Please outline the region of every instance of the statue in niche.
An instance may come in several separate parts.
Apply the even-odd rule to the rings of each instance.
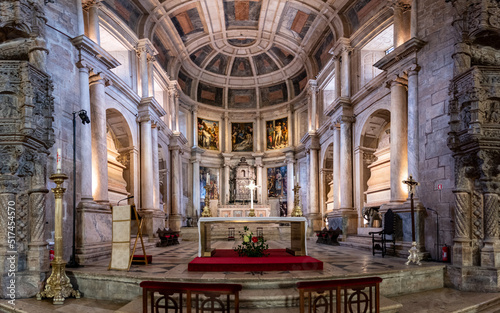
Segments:
[[[244,203],[250,201],[250,190],[244,186],[249,185],[251,181],[256,181],[255,169],[252,165],[248,164],[245,157],[241,157],[239,164],[234,168],[234,176],[233,181],[229,187],[234,189],[229,192],[234,195],[233,202],[240,203]]]

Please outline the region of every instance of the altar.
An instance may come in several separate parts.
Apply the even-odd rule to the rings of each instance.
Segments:
[[[307,226],[306,217],[255,217],[241,218],[207,217],[203,217],[198,220],[199,244],[199,248],[198,257],[210,257],[215,253],[215,249],[211,249],[211,235],[212,225],[216,223],[231,223],[252,224],[275,223],[290,223],[291,227],[290,238],[290,247],[285,249],[287,252],[295,256],[307,256],[307,251],[306,240]]]
[[[226,218],[231,217],[235,217],[239,218],[244,217],[248,217],[251,210],[251,207],[247,205],[218,205],[218,217],[224,217]],[[256,217],[269,217],[271,210],[270,206],[266,205],[254,205],[253,207]]]

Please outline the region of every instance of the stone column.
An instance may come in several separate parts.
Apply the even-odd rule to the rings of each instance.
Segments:
[[[231,146],[232,142],[230,139],[232,130],[230,129],[229,122],[229,116],[228,112],[223,113],[224,125],[225,132],[223,137],[224,139],[224,143],[225,151],[226,153],[230,153],[232,148]]]
[[[170,224],[170,228],[175,231],[179,231],[181,228],[181,218],[180,214],[181,210],[181,166],[180,153],[181,147],[178,143],[170,144],[170,151],[172,166],[171,164],[172,182],[172,208],[169,220]]]
[[[174,87],[169,86],[168,91],[169,98],[168,96],[169,102],[168,100],[169,115],[168,124],[170,129],[173,130],[174,130],[175,124],[175,114],[176,116],[175,107],[175,84]]]
[[[100,0],[91,0],[86,3],[85,6],[89,13],[88,33],[88,37],[92,40],[99,45],[100,45],[100,41],[99,18],[99,12]]]
[[[295,175],[294,174],[294,168],[295,160],[293,148],[286,152],[287,174],[287,207],[288,213],[287,215],[291,214],[292,211],[294,207],[294,179]]]
[[[413,176],[413,177],[418,183],[419,179],[419,124],[418,101],[418,72],[420,68],[418,65],[414,65],[408,72],[408,118],[407,143],[408,147],[407,151],[408,157],[408,174]],[[415,195],[418,199],[418,187],[417,185]]]
[[[141,133],[141,197],[142,203],[141,210],[152,210],[154,207],[154,193],[153,166],[153,160],[152,133],[151,120],[149,115],[145,114],[139,118]]]
[[[470,236],[471,235],[470,214],[470,194],[467,190],[461,189],[457,189],[453,191],[455,198],[455,234],[452,257],[453,257],[453,265],[458,266],[473,266],[472,253],[472,248]]]
[[[93,201],[92,192],[92,127],[91,125],[80,125],[80,151],[81,173],[79,178],[81,182],[81,201],[84,202]],[[79,62],[77,66],[79,69],[79,77],[80,103],[81,109],[86,110],[92,124],[93,120],[93,117],[91,113],[90,96],[89,83],[89,69],[86,65]]]
[[[176,132],[180,132],[179,121],[179,101],[180,95],[178,90],[176,88],[175,91],[174,99],[175,109],[175,121],[174,119],[175,130]]]
[[[148,96],[149,88],[148,77],[149,79],[148,72],[148,60],[147,62],[148,57],[148,53],[147,48],[143,42],[142,41],[137,49],[137,54],[139,58],[139,67],[141,83],[141,97],[143,98],[147,98]]]
[[[499,245],[499,237],[498,224],[499,218],[498,214],[499,206],[498,195],[495,193],[487,192],[483,194],[484,220],[485,224],[484,245],[481,249],[481,267],[498,268],[500,265],[500,254],[498,253]]]
[[[97,74],[90,77],[90,88],[91,114],[92,150],[92,176],[96,184],[92,186],[94,200],[101,203],[108,203],[108,177],[107,144],[106,117],[105,92],[105,87],[108,81],[99,74]]]
[[[47,259],[45,235],[46,201],[45,201],[48,190],[46,187],[46,172],[45,168],[46,164],[46,156],[40,153],[40,154],[33,164],[34,166],[34,172],[31,181],[31,187],[29,191],[29,220],[30,238],[28,248],[28,271],[44,271],[47,263]],[[7,206],[3,206],[3,210],[7,211]],[[8,227],[4,227],[3,230],[8,230]]]
[[[255,157],[255,165],[257,170],[256,173],[257,178],[256,176],[257,183],[256,181],[257,186],[261,186],[261,188],[257,188],[257,198],[258,204],[262,204],[263,202],[263,189],[265,188],[263,185],[263,164],[262,159],[264,155],[263,153],[253,153],[255,154],[251,154]]]
[[[418,2],[417,0],[413,0],[411,4],[411,25],[410,29],[411,35],[410,33],[411,38],[416,38],[418,34],[418,28],[417,30],[418,22]]]
[[[256,140],[254,140],[254,141],[256,145],[256,151],[259,152],[260,152],[262,148],[261,145],[262,140],[261,129],[261,118],[262,118],[260,113],[258,113],[255,118],[256,118],[255,129],[255,136]],[[290,133],[290,130],[289,131]]]
[[[153,208],[157,210],[160,208],[160,200],[159,179],[160,181],[159,174],[159,170],[158,147],[158,127],[156,124],[152,124],[151,136],[152,152],[152,158],[153,190]]]
[[[198,147],[198,107],[197,105],[193,105],[192,110],[192,132],[193,132],[192,136],[193,136],[192,140],[193,144],[193,148]]]
[[[394,13],[394,48],[398,47],[411,38],[410,37],[410,20],[405,16],[405,12],[409,10],[410,6],[401,0],[392,0],[392,6]]]
[[[293,129],[294,123],[294,108],[293,104],[289,104],[291,105],[287,108],[288,118],[288,142],[289,146],[294,146],[294,127]]]
[[[404,202],[407,197],[407,187],[401,182],[408,178],[407,165],[408,160],[407,157],[408,146],[407,148],[408,132],[408,127],[407,98],[405,80],[399,77],[397,77],[390,82],[391,94],[391,116],[390,139],[390,157],[391,185],[391,202]]]
[[[352,124],[354,121],[353,117],[344,115],[341,120],[340,129],[340,209],[344,211],[351,211],[353,206],[352,197]]]
[[[343,83],[341,87],[341,97],[345,97],[346,98],[350,97],[350,56],[351,48],[349,47],[344,47],[342,50],[342,64],[341,62],[342,67],[341,72],[342,70],[342,83]]]
[[[194,212],[198,212],[198,216],[201,216],[200,205],[200,163],[201,155],[204,151],[198,147],[194,147],[191,152],[191,161],[193,170],[192,171],[193,175],[192,184],[192,204]]]
[[[148,84],[148,97],[152,97],[155,95],[154,90],[154,67],[155,57],[151,55],[148,55],[147,58],[147,64]]]
[[[334,211],[340,209],[340,158],[341,160],[340,153],[340,144],[341,146],[340,137],[340,130],[335,121],[333,128],[333,183]]]
[[[317,130],[317,84],[316,80],[309,80],[309,83],[308,94],[310,98],[310,108],[309,127],[309,131],[313,130]]]
[[[309,148],[309,211],[307,215],[307,218],[311,227],[311,231],[318,230],[321,228],[321,218],[319,210],[318,201],[318,174],[319,168],[318,163],[319,137],[314,133],[311,137],[311,144]]]
[[[222,155],[224,159],[224,177],[223,188],[221,194],[221,200],[223,204],[228,204],[230,201],[230,163],[232,155],[232,154],[227,153],[223,153]]]
[[[340,57],[338,56],[336,56],[334,60],[335,62],[335,99],[341,97],[341,92],[342,88],[341,83],[341,70]]]

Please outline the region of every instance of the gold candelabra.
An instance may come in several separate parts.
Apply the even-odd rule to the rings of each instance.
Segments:
[[[204,187],[206,191],[205,198],[205,205],[203,209],[202,216],[203,217],[210,217],[212,216],[211,211],[209,205],[209,193],[210,187],[208,184]]]
[[[293,190],[294,192],[294,206],[293,210],[291,214],[292,217],[302,217],[303,215],[303,213],[300,206],[299,191],[301,187],[300,188],[298,182]]]
[[[44,298],[53,298],[53,304],[63,304],[65,299],[70,296],[74,296],[76,299],[80,298],[80,293],[78,290],[74,290],[70,281],[65,272],[66,261],[63,261],[63,235],[62,230],[63,218],[62,207],[63,209],[62,200],[63,196],[66,189],[62,187],[64,180],[68,179],[68,175],[61,173],[58,169],[58,173],[52,174],[50,178],[52,180],[56,183],[56,188],[51,189],[55,197],[55,210],[54,255],[54,259],[51,263],[52,267],[52,272],[45,285],[44,291],[37,293],[36,297],[38,301]]]

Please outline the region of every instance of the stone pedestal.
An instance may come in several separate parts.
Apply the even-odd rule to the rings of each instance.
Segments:
[[[100,260],[109,259],[111,252],[112,230],[112,213],[110,207],[105,205],[89,202],[81,202],[77,208],[76,233],[76,259],[79,264],[84,265]]]

